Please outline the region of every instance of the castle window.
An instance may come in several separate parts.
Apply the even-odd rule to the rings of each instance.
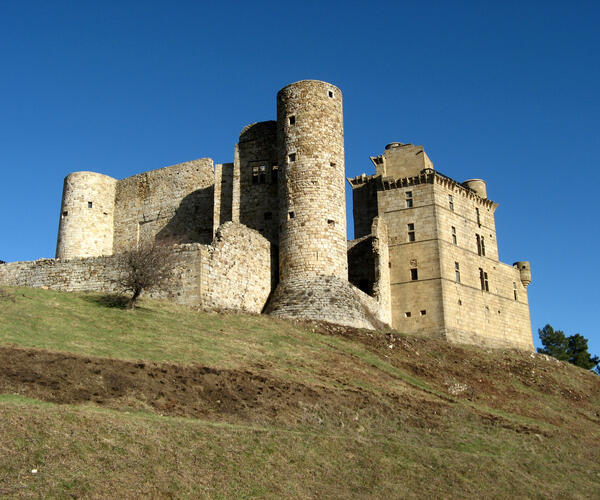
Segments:
[[[88,201],[88,208],[92,208],[93,204],[91,201]]]
[[[333,91],[329,90],[331,91],[328,91],[328,96],[329,98],[333,98],[334,94],[333,95]]]
[[[406,318],[410,318],[411,316],[411,312],[405,312],[405,316]]]
[[[330,167],[336,167],[336,163],[334,162],[330,162]]]
[[[289,162],[295,162],[296,160],[296,154],[294,153],[292,153],[288,155],[288,158]]]
[[[413,206],[413,196],[412,191],[407,191],[406,193],[405,191],[406,203],[406,208],[412,208]]]
[[[449,203],[449,208],[451,211],[455,211],[454,210],[453,196],[448,194]]]
[[[420,313],[421,316],[425,316],[427,312],[425,311],[427,310],[421,310]]]
[[[414,223],[410,223],[407,225],[408,229],[408,241],[410,242],[414,242],[415,240],[415,227]]]
[[[458,301],[458,305],[461,306],[462,306],[462,301],[460,298]]]
[[[476,217],[477,223],[480,227],[481,226],[480,213],[479,208],[476,208]]]
[[[277,165],[273,165],[271,168],[271,183],[273,184],[277,184],[278,180],[278,170],[279,170]]]
[[[68,215],[68,211],[63,211],[62,213],[62,217],[67,217]]]
[[[517,298],[517,289],[516,282],[513,282],[513,291],[514,299],[516,302]]]
[[[477,251],[478,255],[483,256],[485,256],[485,248],[484,237],[478,234],[476,234],[476,241]]]
[[[295,217],[295,213],[293,211],[289,211],[291,212],[288,212],[288,219],[293,219]]]
[[[266,182],[266,169],[267,171],[266,165],[259,165],[261,166],[256,166],[252,168],[252,184],[265,184]]]
[[[295,125],[296,121],[296,119],[294,115],[290,116],[289,117],[289,124],[291,125]]]
[[[333,228],[334,226],[335,228],[335,221],[331,219],[328,219],[327,222],[329,226]]]
[[[457,238],[456,229],[453,225],[451,228],[452,236],[452,243],[455,245],[457,245]]]
[[[410,271],[411,280],[414,281],[418,280],[418,269],[416,268],[411,268]]]
[[[479,268],[480,279],[481,289],[484,291],[489,292],[488,274],[481,268]]]
[[[265,212],[264,215],[264,219],[267,220],[271,220],[272,218],[272,213],[270,212]]]
[[[460,277],[460,272],[459,263],[457,262],[455,262],[455,280],[458,284],[459,283],[461,282]]]

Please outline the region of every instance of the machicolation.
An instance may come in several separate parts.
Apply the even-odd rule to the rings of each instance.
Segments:
[[[497,204],[487,198],[486,181],[477,178],[459,182],[436,171],[422,147],[396,142],[387,145],[382,155],[371,157],[375,173],[347,179],[352,187],[355,239],[347,242],[345,200],[345,166],[342,92],[327,82],[305,80],[288,85],[277,93],[277,120],[250,124],[241,131],[232,163],[216,164],[205,158],[139,174],[119,180],[94,172],[74,172],[65,178],[55,259],[5,263],[0,268],[0,285],[47,287],[60,290],[112,291],[115,255],[154,239],[174,242],[175,272],[169,285],[151,295],[207,309],[242,311],[316,320],[367,328],[391,326],[399,331],[446,338],[451,341],[498,347],[533,348],[527,291],[531,278],[530,264],[525,261],[509,265],[499,262],[494,217]]]

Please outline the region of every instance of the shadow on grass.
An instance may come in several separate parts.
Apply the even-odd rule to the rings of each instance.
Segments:
[[[100,306],[109,308],[128,309],[129,297],[117,294],[104,294],[102,295],[86,295],[82,298],[87,301]]]

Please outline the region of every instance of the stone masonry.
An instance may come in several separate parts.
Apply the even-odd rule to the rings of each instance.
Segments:
[[[391,142],[381,156],[371,157],[376,173],[348,179],[353,189],[355,240],[347,241],[345,203],[345,165],[342,96],[340,89],[326,82],[306,80],[287,85],[277,95],[277,121],[257,122],[242,128],[231,163],[215,164],[209,157],[150,171],[119,180],[95,172],[75,172],[65,177],[55,259],[0,264],[0,285],[45,287],[68,291],[114,292],[115,255],[159,239],[173,244],[174,266],[171,282],[150,296],[210,310],[242,311],[316,320],[366,328],[394,327],[399,331],[446,338],[450,341],[498,347],[533,349],[527,292],[531,278],[530,263],[523,261],[512,266],[499,262],[494,217],[497,204],[487,198],[486,182],[476,178],[460,183],[436,171],[421,146]]]

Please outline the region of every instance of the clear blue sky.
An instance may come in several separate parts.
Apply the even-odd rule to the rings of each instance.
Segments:
[[[596,313],[600,303],[599,226],[597,218],[600,94],[600,4],[596,2],[391,2],[312,1],[292,2],[156,2],[0,1],[0,157],[1,259],[9,261],[54,257],[63,177],[71,171],[90,170],[121,178],[143,171],[207,156],[218,162],[232,161],[234,144],[243,125],[274,118],[276,90],[296,80],[311,78],[333,82],[344,92],[347,175],[352,176],[371,170],[369,155],[382,154],[385,144],[395,141],[423,144],[438,170],[458,180],[476,177],[487,180],[489,197],[500,204],[496,216],[501,261],[531,260],[533,277],[529,292],[534,332],[548,322],[570,334],[578,332],[589,338],[591,351],[600,355],[600,335]]]

